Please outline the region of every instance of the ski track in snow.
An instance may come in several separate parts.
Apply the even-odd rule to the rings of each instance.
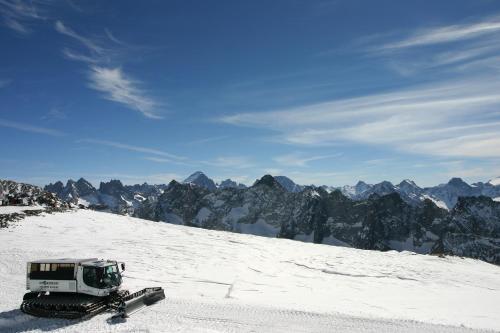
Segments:
[[[84,210],[28,217],[0,231],[0,332],[190,332],[474,332],[482,330],[500,330],[499,300],[500,296],[500,268],[477,260],[419,255],[408,252],[377,252],[191,228]],[[109,312],[85,321],[35,318],[22,313],[19,308],[25,289],[25,263],[29,260],[59,257],[97,257],[127,262],[123,287],[133,291],[150,286],[163,286],[167,299],[134,314],[125,322],[111,323]]]

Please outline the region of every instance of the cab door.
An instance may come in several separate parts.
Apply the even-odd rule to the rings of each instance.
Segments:
[[[105,289],[101,289],[90,286],[84,282],[90,278],[88,276],[84,276],[84,273],[88,273],[88,271],[84,272],[86,266],[80,266],[82,265],[78,266],[77,275],[77,292],[80,293],[96,296],[105,296],[109,295],[109,292]],[[90,266],[89,266],[88,268],[95,268]]]

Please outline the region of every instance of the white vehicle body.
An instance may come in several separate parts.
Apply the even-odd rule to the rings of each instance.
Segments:
[[[99,260],[96,258],[88,259],[54,259],[33,261],[27,264],[27,278],[26,289],[32,292],[71,293],[79,293],[96,296],[106,296],[119,289],[122,281],[121,275],[118,266],[118,262],[107,260]],[[121,264],[122,272],[125,264]]]

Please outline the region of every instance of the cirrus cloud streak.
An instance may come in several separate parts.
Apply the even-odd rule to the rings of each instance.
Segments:
[[[492,76],[485,76],[456,82],[449,81],[381,94],[377,94],[302,106],[295,108],[265,112],[241,113],[220,118],[223,123],[269,129],[278,133],[278,140],[284,143],[305,146],[332,145],[349,142],[390,147],[401,151],[440,156],[487,157],[500,157],[500,121],[498,121],[500,105],[500,80]]]

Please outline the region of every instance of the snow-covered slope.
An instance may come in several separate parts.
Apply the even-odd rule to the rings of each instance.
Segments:
[[[477,260],[419,255],[408,252],[378,252],[313,244],[193,228],[148,221],[122,216],[86,210],[27,218],[8,229],[0,230],[0,279],[2,283],[0,309],[0,332],[41,331],[78,332],[286,332],[472,332],[465,328],[500,330],[498,303],[500,296],[500,268]],[[65,257],[94,257],[118,259],[127,263],[125,283],[130,290],[160,285],[165,288],[167,299],[135,314],[124,323],[112,325],[106,321],[110,314],[103,314],[84,322],[32,318],[21,313],[19,307],[25,287],[25,262],[31,259]]]
[[[495,186],[499,186],[500,184],[500,177],[496,177],[498,178],[491,179],[488,183],[491,185]]]

